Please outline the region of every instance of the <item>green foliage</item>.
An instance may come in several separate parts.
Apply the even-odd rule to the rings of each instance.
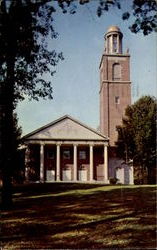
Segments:
[[[134,23],[130,28],[131,31],[135,33],[136,33],[141,30],[142,30],[144,35],[147,35],[153,31],[157,31],[157,1],[155,0],[142,0],[144,1],[138,0],[134,0],[132,8],[133,8],[133,14],[135,18],[135,22]]]
[[[122,20],[128,20],[131,16],[133,21],[132,22],[131,26],[129,26],[129,28],[133,33],[137,33],[141,31],[144,35],[147,35],[154,31],[157,31],[157,1],[155,0],[129,0],[131,1],[127,1],[128,7],[131,2],[131,8],[127,11],[123,13],[122,14]],[[97,16],[100,17],[107,11],[110,11],[111,8],[117,8],[117,11],[122,9],[122,1],[118,0],[97,0],[96,3],[97,4],[96,11]],[[78,3],[81,5],[85,4],[89,4],[94,0],[56,0],[56,1],[64,14],[66,13],[75,14],[77,10],[77,6],[76,3]],[[50,2],[50,0],[45,0],[45,2]]]
[[[122,19],[124,20],[128,20],[131,16],[134,18],[134,22],[132,24],[129,28],[133,33],[137,33],[140,31],[142,31],[144,35],[147,35],[154,31],[157,31],[157,1],[155,0],[132,0],[132,9],[129,13],[129,11],[123,13],[122,15]],[[107,0],[100,0],[100,5],[98,8],[98,16],[102,16],[100,15],[104,12],[102,11],[108,11],[110,7],[114,5],[115,6],[119,9],[121,9],[121,1],[119,0],[105,1]]]
[[[57,34],[52,25],[53,20],[52,15],[55,10],[53,7],[48,4],[43,4],[39,1],[27,1],[17,0],[11,1],[9,6],[5,3],[7,2],[3,0],[1,1],[0,16],[0,46],[1,50],[0,59],[0,71],[1,79],[0,84],[5,83],[8,79],[8,58],[13,60],[13,73],[14,77],[12,79],[14,87],[14,101],[23,100],[25,95],[27,95],[31,98],[38,100],[39,97],[46,98],[44,97],[52,98],[52,87],[51,82],[43,79],[43,74],[49,73],[53,75],[55,71],[53,69],[63,57],[62,53],[57,53],[53,50],[49,51],[46,39],[47,37],[56,38]]]
[[[129,11],[123,13],[122,16],[122,20],[128,20],[132,15],[133,19],[133,22],[129,28],[133,33],[137,33],[141,31],[142,31],[144,35],[147,35],[154,31],[157,31],[157,1],[155,0],[131,0],[133,1],[128,1],[129,3],[131,2],[131,10],[127,10]],[[122,2],[119,0],[99,0],[97,10],[97,14],[99,17],[108,10],[109,12],[112,7],[116,7],[117,9],[121,9],[122,7]]]
[[[122,126],[118,126],[118,134],[117,149],[119,156],[123,157],[126,161],[130,159],[133,159],[135,163],[147,168],[155,166],[156,156],[156,112],[157,102],[155,98],[148,96],[144,96],[132,105],[127,107],[125,114],[125,119],[124,117]]]

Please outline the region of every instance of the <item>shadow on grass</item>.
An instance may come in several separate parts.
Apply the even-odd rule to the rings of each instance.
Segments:
[[[108,186],[89,184],[62,184],[45,184],[29,185],[22,187],[15,187],[14,190],[15,203],[13,211],[2,212],[2,247],[7,249],[12,248],[16,249],[19,248],[41,248],[60,249],[71,248],[75,249],[96,248],[156,248],[155,222],[156,208],[155,204],[156,198],[155,192],[156,186]]]

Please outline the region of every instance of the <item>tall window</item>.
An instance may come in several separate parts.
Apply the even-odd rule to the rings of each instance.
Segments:
[[[114,81],[119,80],[121,80],[121,65],[117,63],[115,63],[114,65],[113,63],[112,76],[112,77]]]

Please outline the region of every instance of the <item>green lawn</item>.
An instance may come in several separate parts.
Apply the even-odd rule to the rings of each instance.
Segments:
[[[2,223],[1,230],[2,234],[1,245],[2,249],[42,249],[46,248],[51,249],[79,249],[120,248],[139,248],[141,249],[156,248],[156,235],[155,231],[156,227],[156,185],[146,186],[106,186],[95,184],[71,184],[57,183],[55,184],[36,184],[14,187],[14,208],[10,211],[2,211],[1,215]]]

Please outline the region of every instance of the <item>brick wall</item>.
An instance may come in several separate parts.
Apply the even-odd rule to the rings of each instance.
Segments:
[[[100,68],[101,75],[100,80],[101,78],[100,87],[100,129],[101,133],[102,133],[110,138],[110,146],[114,146],[117,139],[117,135],[116,126],[121,124],[125,111],[126,107],[131,104],[131,96],[130,73],[130,55],[103,55]],[[113,66],[115,63],[119,63],[121,67],[121,79],[113,82]],[[114,102],[116,97],[119,97],[119,103]]]

